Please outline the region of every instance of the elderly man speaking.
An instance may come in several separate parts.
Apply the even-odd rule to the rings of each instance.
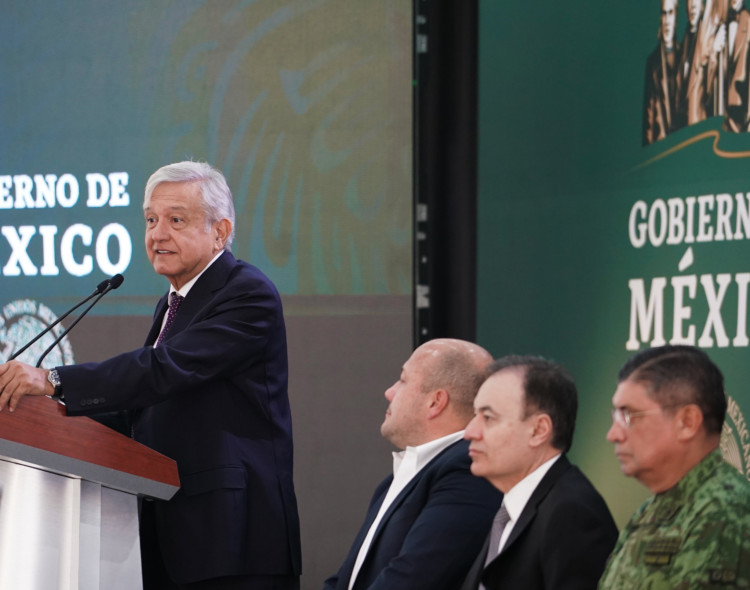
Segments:
[[[157,304],[153,324],[143,346],[101,362],[57,367],[49,371],[13,361],[0,365],[0,409],[14,410],[24,395],[53,395],[65,401],[67,415],[83,415],[129,409],[132,419],[132,434],[136,440],[176,460],[182,487],[170,501],[143,502],[140,515],[144,590],[254,590],[299,588],[300,558],[299,522],[292,477],[292,430],[287,385],[287,342],[281,299],[274,285],[258,268],[234,258],[230,250],[235,217],[232,194],[222,173],[208,164],[188,161],[163,166],[148,179],[144,195],[145,249],[156,273],[169,280],[169,290]]]

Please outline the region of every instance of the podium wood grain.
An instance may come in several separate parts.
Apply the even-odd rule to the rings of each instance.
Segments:
[[[47,397],[25,396],[14,413],[9,412],[7,408],[0,412],[0,458],[33,466],[61,474],[93,481],[115,489],[163,499],[171,497],[179,487],[179,478],[175,461],[87,417],[67,417],[63,405]]]

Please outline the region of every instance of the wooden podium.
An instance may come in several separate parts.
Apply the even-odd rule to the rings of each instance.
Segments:
[[[178,472],[174,461],[87,417],[67,417],[63,406],[50,398],[25,396],[13,414],[6,409],[0,413],[0,590],[142,590],[138,523],[138,496],[169,500],[179,488]]]

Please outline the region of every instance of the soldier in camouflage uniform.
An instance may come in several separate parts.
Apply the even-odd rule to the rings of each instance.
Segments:
[[[600,590],[738,588],[750,588],[750,482],[732,466],[724,461],[718,448],[726,407],[722,374],[705,353],[691,346],[667,346],[644,351],[636,355],[623,366],[618,377],[618,386],[613,398],[613,423],[606,438],[614,443],[623,474],[636,478],[654,493],[635,514],[622,531],[599,584]]]

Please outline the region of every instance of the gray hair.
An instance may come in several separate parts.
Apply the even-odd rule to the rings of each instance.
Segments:
[[[144,210],[148,209],[153,191],[160,184],[166,182],[197,182],[206,219],[207,229],[214,223],[226,218],[231,222],[232,229],[224,244],[224,249],[229,251],[234,237],[235,213],[232,195],[223,173],[206,162],[183,161],[161,167],[152,174],[146,183],[143,206]]]

